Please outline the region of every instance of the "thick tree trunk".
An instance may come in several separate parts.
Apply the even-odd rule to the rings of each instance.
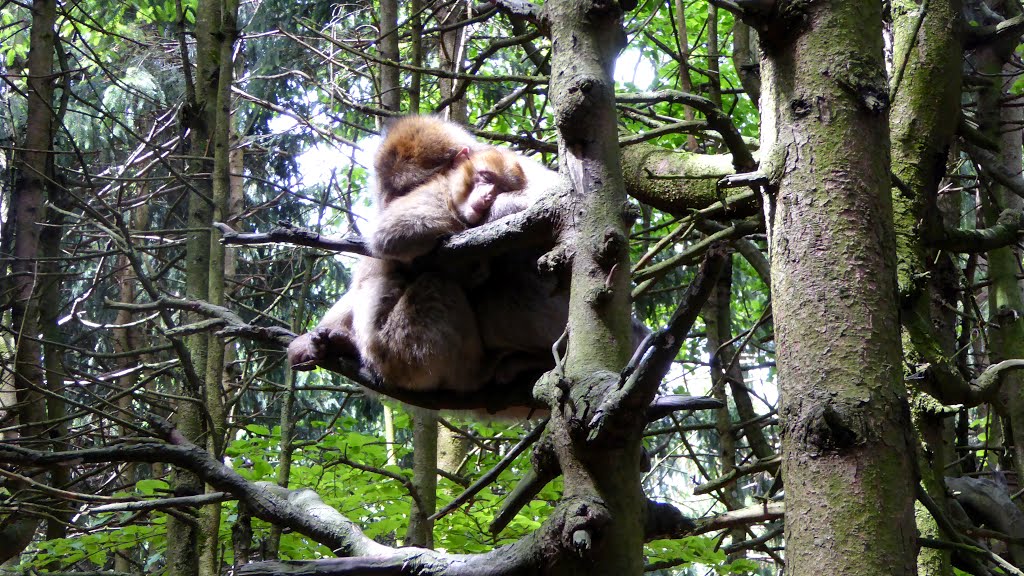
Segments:
[[[914,484],[906,395],[903,387],[895,276],[895,250],[889,182],[888,97],[881,42],[881,4],[870,0],[845,1],[832,0],[812,3],[787,1],[777,3],[773,19],[760,23],[761,44],[764,51],[761,112],[764,167],[772,182],[765,195],[766,220],[769,227],[773,302],[781,395],[786,512],[787,574],[791,576],[830,574],[911,574],[915,573]]]
[[[616,383],[630,351],[628,236],[624,208],[625,196],[618,147],[613,75],[614,62],[625,41],[619,4],[581,0],[546,3],[545,7],[552,37],[552,72],[550,88],[558,131],[561,172],[569,178],[573,190],[564,212],[570,227],[564,240],[573,253],[567,352],[563,370],[556,369],[570,386],[568,397],[552,404],[553,414],[548,426],[564,478],[564,497],[554,519],[565,513],[563,533],[573,539],[560,545],[577,546],[578,556],[563,548],[553,574],[625,575],[642,573],[644,499],[640,485],[640,425],[633,421],[610,435],[612,441],[601,444],[595,430],[587,428],[595,408]]]

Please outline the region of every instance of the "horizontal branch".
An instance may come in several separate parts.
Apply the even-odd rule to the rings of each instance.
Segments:
[[[963,253],[979,253],[1013,245],[1024,235],[1024,215],[1020,211],[1004,210],[999,216],[995,224],[984,229],[948,229],[944,231],[943,236],[937,243],[940,248],[954,252]]]
[[[412,547],[398,549],[382,545],[367,537],[358,526],[335,509],[327,506],[314,491],[307,489],[290,490],[268,482],[253,483],[247,480],[203,449],[187,441],[180,433],[166,425],[153,422],[173,443],[149,442],[70,451],[46,452],[0,443],[0,463],[44,467],[77,465],[83,463],[138,462],[172,464],[192,471],[206,483],[243,501],[257,518],[293,530],[329,547],[341,556],[362,557],[358,562],[352,558],[322,560],[313,562],[257,563],[248,565],[241,571],[248,574],[285,573],[338,575],[364,573],[350,570],[352,566],[384,566],[396,570],[379,573],[410,574],[422,573],[429,567],[448,566],[446,574],[463,576],[526,575],[538,573],[543,552],[536,544],[536,533],[524,537],[517,542],[486,553],[472,555],[450,554]],[[502,570],[496,572],[493,566],[502,566]]]
[[[747,526],[760,522],[775,520],[784,517],[784,502],[765,501],[763,503],[737,510],[731,511],[708,518],[697,520],[691,535],[696,535],[739,526]]]
[[[721,134],[723,140],[733,157],[733,166],[737,172],[751,172],[757,167],[757,163],[730,116],[726,114],[711,100],[697,95],[673,90],[662,90],[662,91],[643,93],[624,93],[616,94],[616,101],[623,103],[654,103],[667,102],[690,106],[704,114],[710,128]]]
[[[262,233],[239,233],[224,223],[216,222],[212,224],[222,233],[221,242],[227,246],[258,245],[280,243],[322,249],[337,252],[344,252],[363,255],[372,255],[365,239],[357,235],[336,236],[326,235],[293,226],[289,223],[282,223],[268,232]]]
[[[700,495],[707,494],[734,483],[739,479],[745,476],[752,474],[766,471],[775,474],[778,470],[781,463],[781,456],[774,456],[774,457],[759,461],[749,465],[737,467],[730,471],[726,474],[695,487],[693,491],[693,495]]]
[[[106,300],[104,304],[110,308],[137,311],[160,310],[167,308],[194,312],[206,316],[209,320],[179,327],[167,333],[179,336],[184,334],[193,333],[220,328],[218,335],[225,336],[243,336],[268,343],[286,347],[296,335],[288,329],[278,326],[258,326],[247,323],[231,309],[204,301],[173,298],[160,298],[154,301],[139,303],[121,302]]]
[[[246,503],[258,518],[298,531],[318,542],[349,555],[380,553],[391,550],[366,537],[358,527],[340,515],[329,519],[312,516],[306,509],[271,493],[266,488],[250,482],[212,456],[209,452],[190,443],[179,434],[171,433],[175,443],[147,442],[78,450],[49,452],[32,450],[0,442],[0,462],[25,466],[70,466],[87,463],[130,462],[165,463],[188,469],[215,488],[233,495]]]
[[[87,512],[91,514],[130,511],[141,511],[158,510],[168,508],[193,507],[233,500],[234,496],[224,492],[214,492],[196,495],[129,502],[123,502],[98,506],[88,509]]]

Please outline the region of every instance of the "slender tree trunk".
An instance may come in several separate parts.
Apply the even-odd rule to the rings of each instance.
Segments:
[[[44,341],[43,350],[45,379],[48,392],[46,399],[46,416],[50,424],[49,437],[53,440],[52,449],[56,451],[68,449],[68,425],[66,421],[66,404],[64,400],[63,333],[58,324],[58,317],[62,309],[60,302],[65,268],[60,263],[60,245],[64,232],[64,213],[70,210],[70,199],[65,189],[55,183],[48,187],[49,203],[58,209],[47,212],[47,225],[40,235],[40,255],[43,259],[39,268],[42,273],[39,279],[39,317]],[[56,500],[51,504],[52,508],[46,527],[45,538],[51,540],[67,537],[67,527],[74,511],[67,502]],[[67,490],[71,481],[71,469],[67,467],[57,467],[50,471],[50,485],[58,489]],[[61,568],[56,561],[49,568],[55,571]]]
[[[712,395],[723,404],[715,413],[716,429],[719,437],[718,458],[720,465],[720,475],[725,476],[736,472],[736,435],[733,428],[727,392],[729,380],[738,377],[742,383],[742,374],[738,371],[739,365],[732,362],[735,351],[731,345],[722,346],[731,339],[731,284],[732,268],[731,261],[726,264],[710,297],[703,313],[707,335],[706,350],[710,359],[710,372],[713,384]],[[735,484],[733,483],[721,488],[719,498],[728,510],[734,510],[741,507]],[[728,532],[732,545],[741,542],[745,536],[744,527],[737,527]],[[743,557],[742,553],[730,557],[730,561]]]
[[[914,481],[906,395],[903,384],[895,276],[895,249],[890,192],[887,89],[882,50],[881,5],[873,0],[809,2],[785,1],[777,3],[772,18],[761,24],[763,167],[772,182],[764,196],[772,269],[772,302],[775,321],[783,435],[783,474],[786,490],[787,576],[831,574],[911,574],[915,573]]]
[[[397,63],[399,59],[398,10],[398,0],[380,0],[380,28],[379,32],[381,37],[380,46],[381,56],[387,63]],[[401,110],[401,98],[400,71],[397,65],[382,64],[380,68],[381,104],[386,110],[397,112]]]
[[[1022,163],[1022,146],[1021,127],[1024,117],[1017,101],[1009,99],[1012,87],[1020,77],[1019,67],[1012,61],[1018,43],[1013,37],[995,36],[975,50],[972,62],[986,83],[978,93],[977,117],[980,130],[993,141],[999,142],[998,161],[1009,174],[1020,174]],[[993,364],[1005,360],[1024,357],[1024,302],[1021,277],[1021,252],[1015,245],[989,251],[987,257],[989,286],[987,307],[990,326],[988,330],[988,361]],[[1018,478],[1024,478],[1024,372],[1013,371],[1003,376],[999,402],[993,404],[1005,424],[1003,444],[1014,449],[1003,453],[1003,467],[1014,467]],[[994,225],[1002,210],[1024,210],[1024,201],[1001,184],[993,183],[982,197],[982,220],[985,225]],[[1007,3],[996,6],[1007,19],[1021,16],[1020,3]],[[983,13],[973,2],[969,3],[975,13]],[[988,443],[994,445],[990,436]]]
[[[221,70],[222,0],[201,0],[196,7],[196,74],[194,91],[185,110],[185,122],[191,133],[189,144],[192,156],[202,158],[194,161],[189,172],[199,175],[214,174],[214,138],[217,131],[219,77]],[[213,188],[211,178],[192,177],[188,201],[188,226],[190,231],[186,241],[186,299],[204,301],[209,298]],[[180,401],[176,409],[175,425],[186,438],[205,446],[204,433],[212,433],[205,426],[209,414],[205,409],[206,396],[205,383],[211,339],[208,333],[201,332],[188,337],[186,341],[193,375],[182,379],[181,395],[189,399]],[[201,555],[199,523],[186,522],[171,515],[167,521],[168,533],[167,563],[169,576],[196,576],[199,571],[199,559]],[[202,494],[205,487],[196,475],[186,470],[176,467],[172,480],[173,489],[180,494]],[[200,320],[194,313],[186,316],[189,321]]]
[[[229,216],[229,200],[232,194],[231,159],[231,144],[235,139],[233,133],[231,88],[234,76],[233,54],[237,35],[237,0],[221,0],[221,19],[218,40],[218,61],[217,90],[211,103],[215,104],[213,142],[213,157],[211,222],[226,222]],[[222,458],[227,431],[224,399],[225,391],[225,341],[220,337],[211,333],[208,338],[209,347],[205,375],[205,405],[211,427],[207,432],[206,448],[217,458]],[[217,576],[220,572],[220,537],[221,503],[204,506],[200,511],[199,572],[201,576]],[[225,302],[226,249],[219,241],[220,232],[210,226],[208,300],[211,304],[223,306]],[[213,491],[212,487],[206,487],[207,492]]]
[[[135,375],[127,368],[146,360],[138,355],[132,357],[130,353],[140,348],[143,337],[137,326],[132,325],[133,316],[130,310],[122,308],[117,311],[113,325],[119,327],[112,330],[112,347],[115,354],[121,356],[117,366],[123,375],[116,380],[118,393],[123,393],[118,400],[118,407],[121,415],[131,414],[133,395],[127,392],[135,385]],[[116,263],[115,282],[118,289],[118,302],[134,302],[136,297],[135,283],[136,279],[126,256],[120,255]],[[138,547],[115,551],[114,570],[120,572],[132,571],[131,558],[139,556]],[[121,485],[130,486],[135,484],[139,478],[139,471],[143,464],[139,463],[128,463],[119,472]],[[148,223],[148,215],[144,209],[132,214],[131,224],[133,229],[146,229]],[[117,424],[112,431],[115,437],[130,433]]]
[[[675,0],[675,16],[679,47],[680,61],[680,89],[684,92],[689,93],[693,91],[692,81],[690,75],[690,49],[688,41],[688,33],[685,10],[687,2],[683,0]],[[685,149],[694,153],[698,147],[695,135],[689,133]],[[684,105],[683,110],[685,121],[693,121],[695,117],[694,108]]]
[[[411,505],[410,515],[406,538],[406,545],[433,548],[433,521],[428,519],[436,510],[437,472],[437,445],[438,433],[437,412],[409,407],[409,411],[413,422],[413,474],[412,485],[418,496],[418,501],[414,500]]]
[[[294,407],[296,374],[286,363],[285,372],[285,390],[281,399],[280,428],[280,452],[276,475],[276,485],[287,488],[290,482],[290,477],[294,447]],[[292,332],[300,333],[306,313],[306,305],[313,277],[313,269],[316,259],[311,253],[307,253],[303,260],[302,281],[291,325]],[[277,559],[283,527],[273,524],[265,544],[265,559]],[[251,534],[251,526],[241,530],[241,534]]]
[[[1015,244],[988,252],[988,272],[991,283],[988,292],[990,362],[995,363],[1007,360],[1024,358],[1024,299],[1022,295],[1022,252]],[[1024,124],[1024,115],[1018,101],[1009,100],[1009,89],[1020,76],[1017,63],[1008,63],[1002,67],[1002,74],[996,76],[996,89],[999,93],[997,114],[1000,119],[997,135],[1001,145],[1000,161],[1008,173],[1020,174],[1022,163],[1022,140],[1020,127]],[[1009,443],[1013,448],[1013,464],[1018,478],[1024,478],[1024,371],[1010,371],[1003,378],[1001,396],[1007,399],[1005,416],[1010,426]],[[985,219],[989,225],[995,224],[1000,212],[1005,210],[1024,211],[1024,200],[1002,185],[992,185],[989,200],[983,203]]]
[[[955,294],[947,286],[956,286],[955,268],[947,252],[937,252],[927,238],[942,225],[940,214],[934,211],[955,127],[948,119],[959,115],[962,56],[959,21],[961,9],[959,0],[931,0],[927,6],[916,0],[893,1],[894,70],[890,85],[893,107],[890,118],[892,172],[906,186],[892,189],[898,257],[898,282],[903,326],[910,346],[904,353],[912,365],[930,365],[938,388],[945,381],[961,379],[955,363]],[[918,462],[923,485],[931,498],[944,508],[947,502],[943,479],[949,459],[943,407],[920,392],[914,404],[914,423],[918,438]],[[920,574],[947,576],[952,573],[950,551],[922,547],[917,560]],[[919,535],[930,538],[949,539],[938,527],[933,516],[922,504],[915,506]]]
[[[722,104],[721,81],[719,61],[718,12],[717,7],[713,4],[709,3],[708,7],[707,32],[707,49],[708,57],[707,68],[709,75],[708,98],[720,108]]]
[[[410,0],[409,5],[409,10],[411,17],[409,24],[410,34],[410,65],[419,69],[423,64],[423,22],[421,12],[423,0]],[[409,113],[418,114],[421,110],[421,94],[422,74],[417,71],[411,71],[409,75]]]
[[[14,210],[14,261],[11,266],[13,278],[11,305],[11,324],[15,330],[14,339],[15,345],[13,380],[17,401],[18,443],[27,447],[41,449],[44,438],[40,424],[46,420],[46,402],[41,390],[46,389],[43,368],[43,351],[37,338],[40,331],[39,284],[40,231],[46,217],[44,201],[53,175],[52,141],[53,121],[53,66],[55,43],[56,0],[33,0],[28,63],[26,135],[13,196],[11,200]],[[39,522],[38,517],[22,514],[0,527],[0,562],[4,562],[21,552],[31,541]],[[17,493],[18,483],[13,481],[9,492]]]
[[[733,27],[733,64],[743,88],[756,107],[760,99],[761,84],[759,62],[759,49],[756,34],[752,28],[743,22],[735,21]]]
[[[440,36],[439,57],[441,69],[455,73],[461,72],[464,55],[464,36],[465,32],[463,27],[455,27],[442,32]],[[460,98],[450,102],[446,112],[449,119],[456,122],[464,123],[468,115],[468,108],[466,102]],[[444,28],[460,21],[465,14],[465,4],[461,2],[455,2],[445,8],[448,12],[439,24]],[[449,100],[456,94],[462,81],[448,78],[439,78],[439,85],[443,100]]]

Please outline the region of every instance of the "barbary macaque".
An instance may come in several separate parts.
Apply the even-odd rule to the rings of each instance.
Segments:
[[[391,126],[375,157],[378,223],[370,242],[375,258],[362,258],[357,265],[352,287],[311,332],[297,338],[289,348],[289,359],[295,369],[311,369],[329,355],[358,353],[364,365],[381,376],[388,384],[407,390],[477,390],[495,378],[505,382],[515,377],[520,368],[552,365],[550,347],[564,329],[567,315],[567,293],[536,270],[536,254],[514,253],[497,258],[501,270],[488,267],[491,276],[479,282],[464,270],[447,270],[440,266],[423,269],[410,262],[433,249],[442,237],[528,208],[558,176],[535,162],[509,151],[480,144],[459,127],[432,117],[408,117]]]

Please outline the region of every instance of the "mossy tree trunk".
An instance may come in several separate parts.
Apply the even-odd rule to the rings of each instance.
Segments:
[[[929,391],[940,396],[943,389],[963,385],[955,360],[956,269],[948,252],[937,250],[934,240],[940,235],[943,224],[937,197],[956,126],[952,121],[960,112],[962,47],[960,14],[963,7],[958,0],[932,0],[926,4],[918,0],[900,0],[892,3],[894,69],[889,86],[893,104],[890,116],[892,172],[902,185],[892,188],[898,261],[898,282],[904,337],[905,356],[914,372],[925,365]],[[931,498],[944,508],[947,500],[943,479],[950,456],[946,420],[950,413],[941,404],[915,388],[913,411],[922,483]],[[920,574],[952,575],[950,551],[928,548],[921,550],[917,561]],[[940,531],[931,513],[919,503],[916,512],[919,535],[940,540],[951,536]]]
[[[548,399],[553,411],[548,427],[564,479],[563,500],[550,522],[563,522],[559,545],[563,548],[552,574],[642,574],[644,501],[640,481],[642,414],[601,431],[596,412],[606,394],[614,390],[630,351],[628,239],[612,77],[615,59],[625,42],[621,7],[615,3],[572,0],[545,4],[552,42],[552,72],[550,88],[559,135],[560,172],[569,178],[572,191],[564,213],[567,221],[565,242],[573,253],[567,352],[562,369],[556,369],[569,395]]]
[[[213,242],[214,229],[211,224],[217,216],[223,217],[230,186],[229,175],[230,86],[233,79],[231,57],[236,36],[235,23],[237,5],[231,0],[203,0],[196,7],[196,43],[194,80],[186,62],[187,105],[183,124],[190,130],[189,154],[197,159],[192,162],[188,210],[188,236],[186,242],[186,296],[190,301],[223,300],[223,250]],[[175,425],[186,438],[201,445],[210,445],[215,451],[222,440],[217,438],[218,430],[208,428],[207,423],[219,428],[214,416],[220,403],[223,355],[223,342],[205,331],[187,337],[188,354],[183,360],[183,375],[180,393],[184,398],[177,407]],[[207,507],[200,523],[185,522],[173,516],[168,519],[168,572],[173,576],[193,576],[199,573],[201,558],[203,574],[207,575],[218,572],[215,545],[218,539],[219,510]],[[179,468],[174,473],[174,490],[181,494],[202,494],[205,485],[192,473]],[[189,322],[199,321],[199,316],[188,315]]]
[[[764,198],[770,243],[772,295],[778,357],[786,498],[787,575],[796,576],[827,574],[911,574],[915,572],[914,481],[906,394],[903,386],[895,272],[895,245],[889,184],[888,92],[882,50],[882,4],[869,0],[816,2],[780,1],[758,24],[763,52],[761,101],[763,166],[771,181]]]
[[[1017,97],[1013,96],[1013,87],[1020,77],[1019,65],[1013,61],[1017,45],[1016,38],[996,36],[975,51],[973,61],[985,82],[979,93],[977,116],[981,132],[999,148],[994,160],[1007,174],[1020,174],[1022,163],[1022,140],[1020,126],[1024,119]],[[989,286],[987,304],[989,327],[989,361],[993,364],[1003,361],[1024,358],[1024,303],[1021,278],[1021,250],[1013,244],[988,251],[987,256]],[[1018,478],[1024,478],[1024,371],[1016,370],[1003,376],[999,394],[1002,401],[992,405],[1008,425],[1006,443],[1013,446],[1013,461]],[[981,196],[982,218],[987,226],[994,226],[1002,211],[1011,210],[1020,213],[1024,208],[1024,200],[1000,183],[992,183]],[[1001,7],[1007,17],[1021,17],[1019,6],[1011,3]]]
[[[227,267],[225,247],[219,242],[219,232],[211,226],[212,222],[224,222],[228,220],[229,206],[233,186],[231,152],[231,146],[234,141],[231,89],[234,79],[233,54],[238,33],[237,28],[237,0],[217,0],[221,2],[219,32],[216,37],[219,54],[216,63],[218,67],[216,90],[206,105],[214,107],[213,114],[214,123],[211,137],[213,156],[213,168],[211,190],[210,222],[206,224],[212,237],[209,243],[208,286],[207,300],[213,305],[223,306],[225,302],[225,276]],[[226,346],[223,338],[210,333],[205,370],[203,397],[211,429],[207,431],[206,447],[216,458],[222,458],[227,437],[227,421],[225,412]],[[220,543],[221,503],[206,505],[200,510],[199,571],[200,576],[216,576],[221,572],[220,559]],[[212,487],[206,487],[206,491],[213,491]]]

